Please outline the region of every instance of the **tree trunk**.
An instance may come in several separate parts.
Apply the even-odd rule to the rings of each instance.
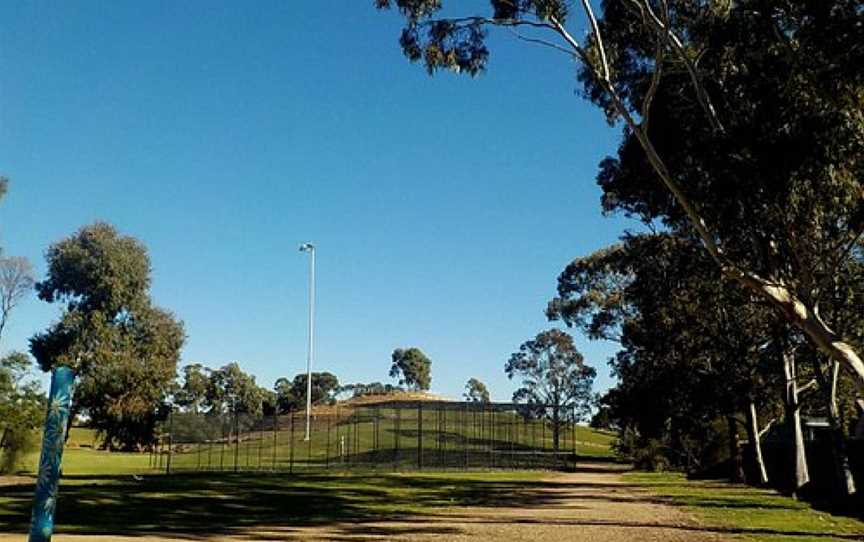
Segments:
[[[737,423],[733,415],[728,415],[727,418],[729,455],[730,467],[730,481],[734,483],[742,482],[743,478],[743,467],[741,459],[740,449],[737,428]]]
[[[832,454],[835,472],[835,478],[836,494],[841,500],[845,500],[856,493],[856,487],[846,447],[846,443],[836,397],[839,372],[839,364],[834,360],[831,364],[830,382],[828,386],[821,386],[826,403],[831,434]],[[817,367],[817,374],[822,375],[821,369]]]
[[[73,398],[69,413],[68,423],[66,424],[64,438],[64,444],[67,443],[70,435],[72,426],[74,423],[79,409],[77,403]]]
[[[785,379],[785,391],[784,396],[785,418],[791,441],[790,466],[791,470],[788,491],[793,496],[797,496],[797,492],[810,481],[803,435],[800,419],[800,404],[798,398],[798,389],[796,379],[796,370],[794,354],[784,345],[781,354]]]
[[[804,332],[817,348],[830,359],[848,368],[853,374],[853,380],[860,393],[864,394],[864,362],[853,348],[832,330],[826,324],[813,309],[800,300],[786,287],[772,284],[762,280],[759,284],[759,291],[770,301],[782,311],[790,323]],[[745,285],[750,281],[744,280]]]
[[[747,422],[746,427],[749,443],[750,441],[750,451],[753,457],[753,463],[758,471],[759,480],[758,485],[766,485],[768,482],[768,475],[762,452],[758,420],[755,403],[752,399],[749,402],[749,407],[746,413]]]

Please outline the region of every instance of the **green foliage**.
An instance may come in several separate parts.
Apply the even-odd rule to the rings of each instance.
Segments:
[[[592,367],[585,365],[583,357],[576,348],[570,335],[558,329],[552,329],[538,334],[535,339],[522,344],[518,352],[512,354],[505,366],[505,372],[510,379],[517,378],[521,379],[520,386],[513,394],[513,402],[526,402],[529,406],[529,412],[536,416],[549,417],[552,423],[554,446],[558,450],[560,428],[568,418],[574,423],[584,418],[590,410],[593,398],[591,390],[596,373]]]
[[[137,239],[119,234],[114,227],[105,223],[95,223],[52,245],[46,253],[48,272],[46,278],[35,286],[41,300],[64,304],[64,310],[59,320],[30,339],[30,350],[43,370],[48,371],[59,364],[72,367],[78,375],[78,386],[74,397],[73,412],[85,412],[103,435],[105,447],[119,446],[128,449],[151,442],[155,424],[165,413],[165,403],[172,389],[181,347],[185,339],[183,327],[170,313],[153,306],[149,295],[150,265],[146,250]]]
[[[245,373],[235,361],[215,370],[210,371],[205,403],[208,409],[208,413],[215,414],[233,413],[238,414],[263,414],[264,402],[270,399],[268,391],[258,386],[253,375]]]
[[[431,361],[419,348],[414,347],[406,349],[394,349],[392,356],[392,364],[389,375],[393,378],[399,378],[399,384],[410,387],[415,390],[429,390],[431,383]]]
[[[464,397],[466,401],[473,402],[487,403],[490,402],[490,395],[487,388],[484,383],[475,378],[471,378],[466,382]]]
[[[279,378],[275,384],[276,399],[279,412],[285,412],[305,408],[306,401],[307,373],[299,373],[290,381],[285,378]],[[340,389],[337,377],[330,372],[312,372],[311,400],[313,405],[325,403],[331,405]]]
[[[513,394],[514,401],[540,405],[548,405],[560,411],[562,415],[575,408],[577,420],[581,419],[590,409],[592,399],[591,388],[597,371],[585,364],[583,356],[577,350],[570,335],[558,329],[551,329],[540,333],[533,339],[522,344],[518,352],[512,354],[505,366],[505,372],[510,379],[519,378],[521,386]]]
[[[183,378],[183,384],[175,391],[174,398],[174,402],[179,406],[193,413],[198,413],[203,409],[206,403],[208,389],[210,384],[209,369],[198,363],[185,366],[182,370]]]
[[[0,473],[12,471],[19,467],[21,460],[37,446],[38,442],[34,432],[41,424],[46,407],[45,398],[37,381],[29,380],[31,360],[25,353],[13,352],[0,359]]]
[[[354,398],[358,397],[374,395],[385,395],[392,394],[397,392],[404,391],[404,388],[389,383],[385,384],[380,382],[372,382],[370,383],[362,383],[348,384],[340,387],[338,394],[348,393]]]
[[[695,242],[666,235],[626,236],[622,243],[573,261],[559,277],[558,297],[550,302],[546,314],[584,331],[591,337],[617,340],[622,348],[610,362],[619,383],[603,397],[601,405],[612,424],[630,432],[629,437],[642,443],[650,452],[647,462],[654,463],[653,454],[666,453],[666,462],[680,467],[703,468],[714,459],[717,433],[725,430],[714,421],[746,412],[752,399],[766,418],[772,418],[780,400],[779,367],[762,348],[771,338],[773,317],[765,308],[751,304],[740,288],[722,281],[715,266]]]

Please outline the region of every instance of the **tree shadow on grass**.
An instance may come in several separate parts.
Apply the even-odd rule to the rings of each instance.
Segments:
[[[539,507],[551,505],[567,497],[548,492],[548,483],[528,480],[487,481],[445,476],[352,474],[330,475],[218,474],[201,474],[147,477],[139,482],[129,476],[66,476],[61,487],[56,522],[59,532],[93,535],[139,536],[161,534],[196,539],[241,533],[259,527],[290,527],[340,524],[357,526],[374,522],[404,521],[407,516],[417,516],[437,506],[502,506]],[[0,532],[26,532],[34,486],[30,483],[4,487],[0,508]],[[411,527],[432,534],[448,534],[447,526],[420,525]]]
[[[350,540],[369,536],[388,539],[400,536],[425,535],[453,536],[461,532],[460,523],[521,524],[547,524],[565,526],[605,526],[631,529],[656,528],[709,533],[804,537],[861,540],[861,535],[834,535],[776,529],[710,527],[577,517],[567,512],[586,508],[590,502],[671,504],[670,500],[644,491],[644,486],[602,481],[514,479],[485,478],[446,473],[287,475],[264,473],[221,474],[202,473],[170,476],[152,476],[139,481],[127,476],[66,476],[61,489],[57,518],[58,532],[89,535],[126,536],[168,535],[195,541],[224,535],[253,540],[256,532],[267,531],[268,540],[295,540],[305,527],[323,527],[331,540]],[[0,503],[0,532],[26,532],[33,489],[32,483],[4,486]],[[517,512],[502,516],[443,507],[511,508]],[[735,505],[723,499],[708,498],[689,502],[688,506],[711,508]],[[549,515],[547,511],[557,508],[562,513]],[[547,510],[541,517],[531,510]],[[744,507],[759,504],[743,502]]]

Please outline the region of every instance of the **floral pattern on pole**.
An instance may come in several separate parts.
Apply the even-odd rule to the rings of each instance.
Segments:
[[[56,507],[61,465],[66,429],[69,419],[74,371],[68,367],[60,366],[53,370],[47,411],[36,487],[32,515],[29,542],[49,542],[53,533],[55,511]]]

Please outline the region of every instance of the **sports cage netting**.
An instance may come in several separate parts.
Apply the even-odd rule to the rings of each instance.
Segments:
[[[552,407],[539,405],[430,401],[386,401],[372,404],[323,406],[313,408],[309,440],[305,438],[306,412],[302,411],[270,416],[235,414],[216,415],[173,412],[161,426],[158,439],[150,454],[150,468],[168,473],[182,471],[302,471],[363,468],[394,470],[433,469],[475,469],[566,468],[574,464],[577,451],[577,429],[574,410],[558,411],[557,420]]]

